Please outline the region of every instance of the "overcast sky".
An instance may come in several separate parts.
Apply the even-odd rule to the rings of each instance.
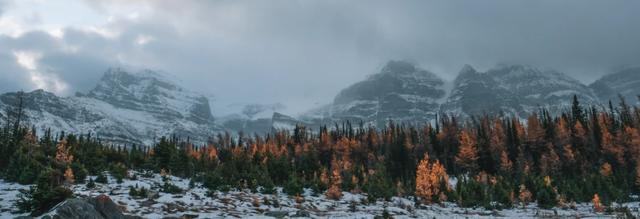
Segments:
[[[428,1],[325,0],[185,1],[163,0],[0,0],[0,92],[41,88],[62,95],[71,95],[77,91],[84,92],[92,88],[108,67],[117,66],[163,70],[182,79],[191,89],[213,97],[214,108],[221,111],[228,104],[258,103],[269,104],[280,102],[285,105],[285,112],[295,113],[330,102],[339,90],[379,70],[386,61],[393,59],[409,60],[451,81],[464,64],[470,64],[482,71],[501,63],[521,63],[556,69],[588,84],[604,74],[623,68],[640,65],[640,0],[595,1],[544,0],[530,1],[510,0]]]

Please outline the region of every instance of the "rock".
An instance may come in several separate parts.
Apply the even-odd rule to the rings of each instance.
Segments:
[[[288,216],[288,212],[284,211],[269,211],[264,214],[266,216],[278,218],[285,218],[283,217]]]
[[[100,212],[102,216],[106,219],[121,219],[125,218],[124,216],[118,207],[108,196],[104,195],[99,195],[99,196],[89,199],[88,202],[92,204],[96,210],[96,211]]]
[[[98,212],[93,205],[86,201],[81,199],[69,199],[55,209],[56,214],[52,217],[55,219],[85,219],[83,218],[90,219],[102,219],[104,218],[101,213]]]
[[[197,216],[199,215],[186,214],[184,215],[183,215],[179,217],[172,217],[174,216],[166,217],[161,218],[163,219],[191,219],[199,217]]]
[[[302,210],[300,210],[296,212],[292,217],[308,217],[306,218],[310,217],[310,213],[308,211]]]
[[[156,201],[152,199],[150,199],[140,202],[140,206],[143,207],[150,207],[158,202],[156,202]]]
[[[87,199],[79,198],[69,199],[53,208],[50,212],[55,212],[53,219],[94,219],[137,219],[142,218],[137,216],[125,216],[122,212],[122,207],[117,205],[106,195],[100,195],[96,197]]]
[[[188,219],[198,218],[199,216],[195,214],[185,214],[181,217],[183,218]]]

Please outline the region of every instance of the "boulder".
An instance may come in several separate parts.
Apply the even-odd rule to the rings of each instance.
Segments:
[[[53,219],[125,219],[138,219],[143,217],[124,215],[119,206],[114,203],[107,195],[100,195],[96,197],[87,199],[83,198],[79,198],[69,199],[55,207],[51,211]]]
[[[100,195],[94,198],[90,198],[88,201],[90,204],[94,206],[95,210],[99,212],[105,219],[124,219],[125,217],[118,207],[108,196],[104,195]]]
[[[61,218],[68,219],[105,219],[95,208],[95,207],[86,201],[81,199],[70,199],[61,204],[56,209],[56,214],[52,217],[55,219]]]
[[[283,211],[269,211],[264,214],[264,215],[270,217],[279,218],[283,218],[287,216],[288,216],[289,212]]]
[[[302,217],[307,218],[311,217],[310,213],[308,211],[302,210],[300,210],[296,212],[292,217]]]

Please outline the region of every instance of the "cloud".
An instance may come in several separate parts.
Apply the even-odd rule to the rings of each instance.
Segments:
[[[29,76],[30,81],[36,88],[41,89],[48,90],[57,93],[63,93],[67,88],[67,84],[59,79],[56,74],[52,73],[43,73],[43,70],[40,65],[39,62],[42,57],[42,53],[31,51],[12,51],[18,65],[25,69]]]
[[[0,16],[2,15],[7,5],[7,1],[5,0],[0,0]]]
[[[339,90],[376,72],[388,59],[404,59],[413,61],[447,79],[452,79],[465,63],[483,70],[503,62],[529,64],[557,69],[587,83],[620,67],[638,65],[640,29],[640,17],[635,9],[640,7],[640,1],[520,1],[357,1],[211,1],[127,0],[97,1],[85,0],[93,13],[110,19],[91,25],[69,26],[53,30],[28,31],[18,37],[0,36],[0,57],[14,57],[11,51],[38,51],[43,55],[38,61],[39,65],[68,85],[67,94],[90,89],[108,66],[116,66],[161,69],[179,76],[191,89],[215,95],[214,109],[224,113],[224,107],[236,102],[266,104],[282,102],[288,112],[300,112],[322,103],[329,103]],[[24,71],[18,64],[0,61],[0,69],[12,69],[17,72]],[[24,79],[13,72],[9,78]]]

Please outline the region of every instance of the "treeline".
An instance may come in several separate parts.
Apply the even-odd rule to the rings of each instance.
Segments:
[[[105,144],[90,136],[59,133],[56,137],[47,132],[38,138],[34,129],[25,128],[20,107],[8,113],[6,124],[0,131],[0,168],[5,179],[25,184],[35,184],[30,191],[23,193],[19,205],[22,210],[38,214],[72,195],[68,186],[80,183],[95,184],[94,180],[86,181],[87,175],[98,175],[104,184],[103,172],[107,171],[119,181],[128,176],[127,170],[150,170],[188,178],[201,183],[211,191],[227,191],[233,189],[245,189],[263,193],[274,193],[279,186],[289,195],[300,196],[304,187],[332,199],[339,199],[344,191],[367,194],[368,202],[399,196],[414,197],[416,205],[452,202],[464,207],[511,208],[536,202],[542,208],[571,207],[577,202],[594,202],[598,210],[605,210],[613,202],[628,202],[640,189],[640,109],[628,105],[622,100],[619,106],[603,108],[594,106],[582,107],[574,96],[572,107],[560,115],[554,116],[544,109],[531,115],[524,122],[517,118],[482,116],[461,120],[452,116],[442,116],[437,122],[419,127],[391,123],[383,128],[355,126],[348,122],[314,131],[299,126],[292,131],[282,131],[271,134],[254,136],[219,134],[206,145],[195,145],[186,140],[163,138],[153,147],[128,146],[127,148]]]

